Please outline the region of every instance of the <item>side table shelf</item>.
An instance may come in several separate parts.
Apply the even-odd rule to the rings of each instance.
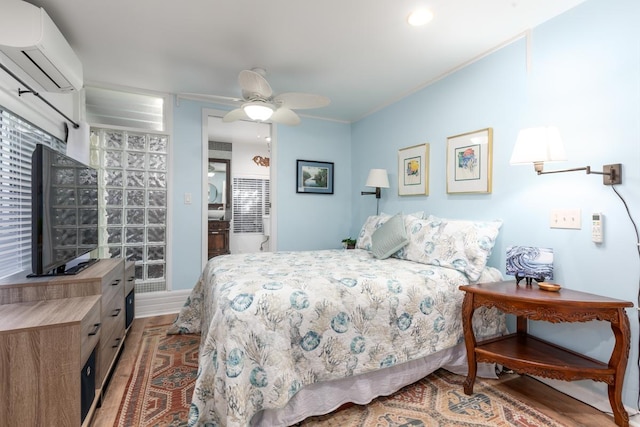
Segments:
[[[631,302],[565,289],[555,292],[544,291],[534,286],[518,286],[515,281],[459,286],[465,293],[462,310],[462,319],[469,366],[469,372],[464,384],[464,393],[472,395],[477,369],[477,362],[495,362],[506,366],[521,374],[527,374],[568,381],[587,379],[603,382],[608,385],[608,395],[617,425],[625,427],[629,425],[629,417],[623,406],[621,397],[625,371],[630,349],[630,329],[625,307],[634,307]],[[527,319],[547,321],[552,323],[573,322],[584,322],[594,320],[610,322],[615,339],[615,345],[608,363],[604,363],[576,352],[529,335],[527,329]],[[492,307],[517,316],[517,333],[488,340],[477,342],[473,333],[472,319],[475,308]]]

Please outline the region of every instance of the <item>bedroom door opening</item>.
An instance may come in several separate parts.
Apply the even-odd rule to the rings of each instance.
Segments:
[[[275,247],[274,231],[271,225],[276,218],[272,210],[271,171],[271,124],[243,121],[225,123],[221,120],[225,112],[210,111],[206,117],[206,142],[203,155],[207,160],[205,183],[207,201],[211,193],[210,186],[211,176],[209,159],[228,159],[228,169],[226,174],[230,179],[225,195],[224,208],[225,214],[220,218],[212,218],[209,211],[210,203],[204,209],[204,220],[208,225],[204,228],[208,233],[213,229],[221,229],[220,224],[211,221],[228,221],[228,253],[246,253],[268,251]],[[208,259],[209,251],[205,248],[204,252]]]

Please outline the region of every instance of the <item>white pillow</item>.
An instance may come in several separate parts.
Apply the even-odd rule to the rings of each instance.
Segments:
[[[405,218],[409,216],[415,217],[421,219],[425,218],[424,213],[424,211],[417,211],[405,215]],[[384,212],[382,212],[381,215],[385,215],[390,217],[392,216],[391,214],[387,214]]]
[[[486,221],[477,221],[446,219],[431,215],[426,219],[412,219],[407,222],[407,234],[410,242],[395,255],[399,258],[431,265],[441,266],[455,269],[464,273],[470,281],[476,281],[485,267],[497,237],[502,224],[502,220]]]

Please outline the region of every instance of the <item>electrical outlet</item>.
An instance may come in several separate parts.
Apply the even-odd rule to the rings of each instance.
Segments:
[[[577,229],[581,229],[581,209],[552,209],[550,215],[550,228]]]

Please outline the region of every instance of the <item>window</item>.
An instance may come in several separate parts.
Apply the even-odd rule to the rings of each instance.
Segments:
[[[168,157],[169,140],[168,135],[98,128],[91,127],[91,165],[99,169],[100,236],[99,256],[106,258],[122,257],[135,262],[136,293],[160,291],[166,290],[167,211]]]
[[[267,179],[262,179],[233,177],[233,201],[232,205],[233,213],[233,233],[263,233],[263,224],[262,217],[270,212],[269,197],[270,199],[269,188],[270,181]]]
[[[99,170],[100,204],[101,210],[99,257],[122,257],[135,263],[135,289],[137,293],[167,290],[167,253],[169,136],[167,126],[170,108],[169,96],[136,93],[91,87],[85,88],[87,120],[91,125],[91,165]]]
[[[67,150],[64,143],[0,106],[0,278],[25,270],[31,270],[31,156],[37,143],[51,147],[63,153]]]
[[[94,124],[125,127],[149,131],[165,131],[165,103],[163,97],[90,87],[85,87],[86,116],[88,122]]]

